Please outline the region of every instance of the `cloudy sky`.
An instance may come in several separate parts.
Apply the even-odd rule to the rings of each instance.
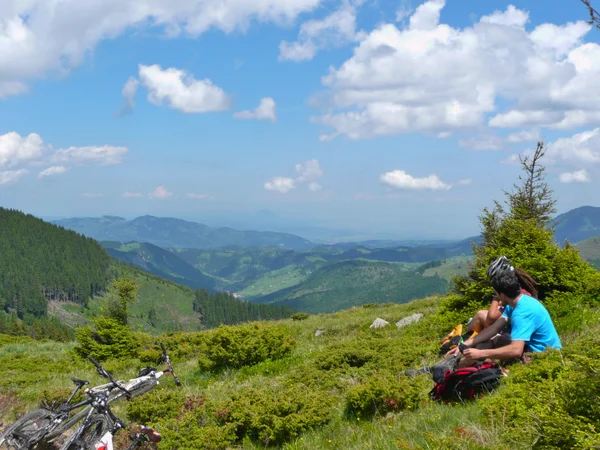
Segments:
[[[42,216],[157,215],[197,218],[220,211],[246,214],[265,209],[321,225],[397,233],[401,236],[464,237],[479,231],[477,214],[510,187],[519,175],[518,154],[530,152],[541,138],[547,143],[548,180],[559,202],[559,213],[581,205],[600,205],[600,31],[587,24],[588,14],[580,0],[521,0],[510,3],[496,0],[140,0],[1,0],[0,5],[0,205]]]

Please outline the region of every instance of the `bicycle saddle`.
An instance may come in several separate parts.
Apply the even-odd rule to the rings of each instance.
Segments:
[[[72,378],[72,380],[75,384],[76,385],[81,387],[82,386],[89,384],[89,381],[76,378]]]

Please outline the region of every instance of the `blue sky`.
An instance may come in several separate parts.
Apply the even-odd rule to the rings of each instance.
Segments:
[[[548,143],[548,180],[558,199],[559,213],[583,205],[597,205],[600,171],[600,31],[586,24],[588,15],[581,1],[516,1],[432,0],[427,2],[374,0],[226,0],[139,0],[130,3],[101,0],[7,0],[0,7],[0,205],[47,217],[118,215],[129,217],[148,214],[227,223],[226,217],[248,217],[264,208],[298,223],[390,234],[399,237],[460,238],[478,233],[478,213],[509,189],[520,173],[514,157],[532,150],[539,138]]]

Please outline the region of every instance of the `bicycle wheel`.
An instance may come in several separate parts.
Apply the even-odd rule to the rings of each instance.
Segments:
[[[135,388],[132,392],[132,398],[142,395],[146,393],[151,390],[158,385],[158,381],[155,379],[148,379]]]
[[[66,450],[86,450],[95,448],[94,444],[98,442],[108,431],[112,429],[113,424],[109,417],[103,414],[94,414],[90,419],[87,425],[79,436],[69,445],[63,448]]]
[[[84,418],[88,413],[91,406],[87,406],[67,420],[58,425],[57,427],[52,430],[43,438],[43,442],[52,442],[66,431],[72,427],[78,422]]]
[[[13,449],[18,450],[23,449],[27,449],[36,444],[43,438],[52,422],[54,417],[54,413],[47,409],[43,408],[39,408],[26,414],[11,425],[0,435],[0,449]]]

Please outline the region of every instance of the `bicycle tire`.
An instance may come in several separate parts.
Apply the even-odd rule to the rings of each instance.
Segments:
[[[158,385],[158,381],[155,379],[149,379],[144,382],[138,386],[135,390],[131,391],[132,393],[132,398],[134,398],[144,394],[148,392]]]
[[[90,410],[91,406],[87,406],[67,420],[60,424],[54,429],[45,436],[42,441],[50,443],[52,442],[66,431],[72,427],[86,416]]]
[[[112,420],[105,414],[95,414],[90,417],[89,422],[78,437],[69,439],[71,441],[62,446],[60,450],[83,450],[94,449],[93,445],[105,435],[113,426]]]
[[[24,415],[7,428],[0,436],[0,449],[5,448],[18,450],[27,449],[36,444],[44,437],[47,428],[54,416],[53,412],[44,408],[40,408],[29,412]]]

